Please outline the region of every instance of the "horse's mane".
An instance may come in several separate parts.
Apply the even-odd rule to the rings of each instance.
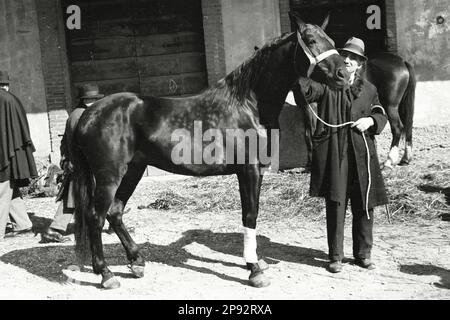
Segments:
[[[223,94],[229,95],[229,98],[234,99],[241,103],[245,102],[245,99],[249,97],[250,93],[264,72],[271,54],[275,49],[289,40],[289,36],[293,33],[285,33],[267,43],[239,66],[225,77],[218,81],[215,86],[208,90],[211,93],[218,94],[220,90],[223,96]],[[223,92],[224,89],[229,92]]]

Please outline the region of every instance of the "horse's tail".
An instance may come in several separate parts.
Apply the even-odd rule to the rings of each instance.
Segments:
[[[400,103],[399,108],[399,114],[402,122],[404,126],[405,137],[407,142],[412,142],[412,132],[414,111],[415,93],[416,83],[415,72],[413,66],[405,60],[405,64],[409,72],[409,80],[408,85]]]
[[[94,177],[85,158],[80,149],[75,146],[75,152],[73,152],[74,171],[73,176],[74,189],[75,207],[75,243],[76,241],[75,251],[82,264],[86,262],[90,253],[90,243],[87,217],[94,214],[94,207],[93,194],[95,186],[95,182]]]

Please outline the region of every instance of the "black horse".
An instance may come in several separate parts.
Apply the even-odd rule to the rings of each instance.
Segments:
[[[74,162],[74,170],[76,233],[76,250],[84,256],[91,249],[93,272],[102,275],[102,287],[115,288],[121,285],[108,268],[103,255],[101,232],[106,218],[110,223],[123,245],[130,263],[131,272],[137,277],[143,277],[145,262],[139,253],[139,249],[125,228],[122,219],[124,207],[140,180],[148,164],[174,173],[197,176],[237,174],[242,205],[242,220],[244,227],[244,254],[250,274],[250,285],[258,287],[267,286],[269,282],[258,264],[256,256],[256,238],[255,232],[259,203],[259,196],[262,179],[261,161],[252,162],[252,146],[238,143],[232,145],[232,154],[245,153],[245,163],[223,156],[213,163],[181,161],[176,150],[179,146],[180,138],[189,140],[198,128],[195,123],[200,123],[202,132],[213,129],[225,137],[228,130],[254,130],[262,139],[265,131],[270,135],[270,129],[278,128],[278,118],[286,96],[299,76],[305,76],[310,64],[304,49],[317,58],[317,67],[326,77],[328,83],[338,88],[347,84],[349,77],[343,60],[334,49],[334,43],[319,26],[306,24],[294,15],[298,31],[277,38],[265,45],[246,61],[212,87],[195,96],[183,98],[168,98],[146,97],[131,93],[116,93],[101,99],[84,112],[77,127],[70,155]],[[205,147],[206,142],[201,140],[191,144],[189,150],[180,157],[184,160]],[[227,139],[216,137],[214,144],[226,147],[231,144]],[[176,130],[177,138],[172,137]]]
[[[380,102],[386,111],[389,121],[393,138],[388,156],[383,165],[384,168],[391,169],[398,164],[402,165],[409,164],[412,159],[412,135],[414,108],[415,92],[416,82],[414,69],[412,65],[397,55],[385,52],[381,52],[370,55],[368,60],[360,74],[375,85],[379,96]],[[312,149],[312,135],[315,130],[317,120],[309,108],[301,108],[305,113],[305,132],[307,148],[309,153],[308,158],[310,162]],[[403,133],[405,136],[405,152],[400,162],[399,157],[399,143]],[[293,96],[297,96],[299,88],[297,84],[292,91],[298,91]],[[319,80],[321,75],[316,75]],[[296,105],[302,105],[299,101]],[[311,75],[314,78],[316,74]]]
[[[412,159],[412,136],[414,109],[416,81],[414,68],[411,64],[399,56],[391,53],[381,52],[369,56],[366,66],[366,78],[376,86],[381,104],[385,108],[389,121],[393,138],[388,156],[384,164],[385,168],[391,168],[398,164],[402,165],[409,164]],[[405,152],[400,162],[399,160],[399,142],[403,133],[405,136]]]

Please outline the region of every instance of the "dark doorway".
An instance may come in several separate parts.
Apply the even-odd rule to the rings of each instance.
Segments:
[[[336,42],[336,48],[342,48],[347,39],[353,36],[360,38],[365,42],[367,54],[382,51],[386,51],[387,47],[385,4],[385,0],[367,1],[354,1],[350,0],[345,2],[333,0],[311,2],[313,1],[307,1],[291,0],[291,10],[298,12],[305,22],[312,23],[320,25],[328,13],[330,13],[330,21],[326,31],[329,36]],[[381,29],[377,29],[369,30],[366,24],[371,14],[367,12],[367,8],[371,5],[377,5],[381,10]]]

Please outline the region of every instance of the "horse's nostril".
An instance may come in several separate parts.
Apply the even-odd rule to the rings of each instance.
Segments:
[[[338,70],[337,68],[336,74],[337,78],[341,79],[345,79],[345,75],[344,71],[340,68]]]

